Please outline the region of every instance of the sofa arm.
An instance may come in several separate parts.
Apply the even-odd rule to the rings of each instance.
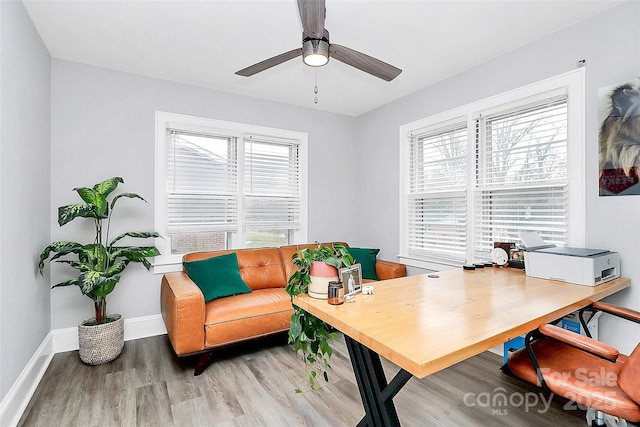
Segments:
[[[204,349],[204,334],[205,306],[204,297],[201,291],[193,281],[184,272],[166,273],[161,282],[161,311],[170,341],[177,355],[183,355],[200,351]]]
[[[380,280],[384,280],[402,277],[406,277],[406,265],[404,264],[389,261],[381,260],[376,260],[376,274]]]

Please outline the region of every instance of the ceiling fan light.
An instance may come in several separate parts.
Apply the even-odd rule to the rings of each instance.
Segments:
[[[308,39],[303,44],[303,59],[304,63],[310,66],[317,67],[325,65],[329,60],[329,43],[324,40],[312,39]]]
[[[324,55],[320,54],[310,54],[306,56],[305,55],[304,60],[305,64],[310,65],[308,66],[319,67],[325,65],[328,61],[328,57]]]

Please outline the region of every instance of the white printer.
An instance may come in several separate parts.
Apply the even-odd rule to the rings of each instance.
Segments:
[[[552,280],[557,280],[580,285],[595,286],[616,278],[620,276],[620,258],[618,253],[607,250],[569,247],[557,247],[553,245],[527,247],[524,252],[525,270],[528,276]]]

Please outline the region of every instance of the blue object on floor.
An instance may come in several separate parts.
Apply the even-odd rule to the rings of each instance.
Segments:
[[[503,364],[507,364],[508,357],[510,352],[517,350],[521,348],[525,345],[523,336],[519,336],[507,341],[503,345]]]

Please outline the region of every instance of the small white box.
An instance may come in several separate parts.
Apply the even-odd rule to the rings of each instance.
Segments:
[[[577,311],[568,315],[561,319],[559,326],[563,328],[585,336],[587,335],[580,321],[579,312]],[[597,311],[594,313],[585,312],[585,319],[590,336],[594,339],[598,341],[598,326],[599,322],[598,320],[602,313],[603,312]]]
[[[620,258],[618,253],[606,250],[581,248],[561,247],[547,247],[527,249],[524,254],[525,262],[525,271],[528,276],[552,280],[557,280],[580,285],[595,286],[616,278],[620,276]]]

